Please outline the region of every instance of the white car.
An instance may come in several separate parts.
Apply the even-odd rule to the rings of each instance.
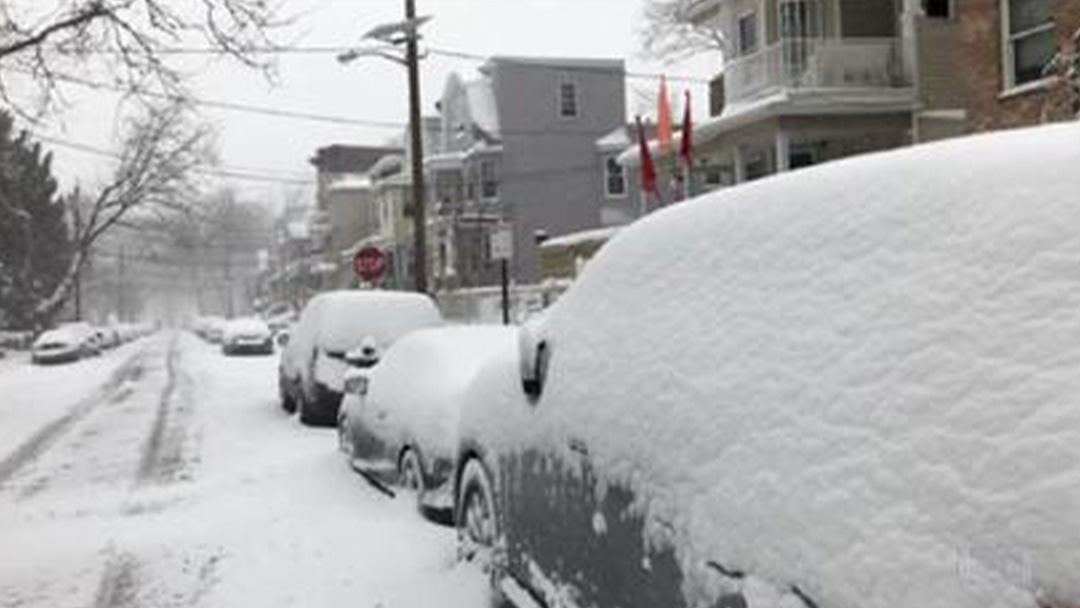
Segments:
[[[68,327],[51,330],[42,333],[34,342],[31,349],[31,362],[40,364],[69,362],[78,360],[92,353],[87,343],[84,335],[72,328]]]
[[[249,353],[258,354],[273,354],[274,350],[273,337],[272,333],[266,322],[257,318],[240,318],[227,321],[224,323],[221,342],[222,352],[226,355]]]
[[[461,421],[456,508],[463,554],[484,559],[510,595],[526,589],[548,606],[870,608],[1080,607],[1080,123],[962,138],[820,165],[708,194],[644,217],[612,238],[543,319],[522,329],[519,355],[499,358],[480,372],[465,397]]]
[[[443,322],[441,316],[431,297],[417,293],[368,290],[322,292],[309,301],[291,330],[279,365],[279,384],[282,406],[286,411],[297,411],[302,424],[336,425],[343,389],[343,376],[349,365],[346,359],[351,352],[364,344],[380,353],[400,337],[414,330],[437,326]]]
[[[398,486],[414,492],[422,510],[449,511],[453,503],[453,469],[458,443],[458,422],[465,391],[479,370],[494,357],[516,353],[517,328],[500,326],[456,326],[419,330],[402,338],[386,351],[375,367],[346,371],[344,396],[338,422],[340,447],[353,467],[384,485]]]

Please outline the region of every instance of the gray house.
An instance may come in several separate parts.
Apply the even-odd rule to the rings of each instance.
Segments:
[[[614,157],[619,147],[612,141],[602,141],[623,127],[625,119],[625,67],[621,60],[494,57],[481,67],[479,79],[465,80],[456,75],[449,77],[439,104],[442,123],[436,152],[425,159],[433,206],[434,279],[439,290],[497,283],[499,266],[489,258],[490,235],[501,223],[511,226],[514,236],[512,275],[519,283],[531,283],[538,279],[537,237],[545,235],[552,237],[605,225],[602,219],[621,220],[627,214],[609,211],[612,206],[627,205],[629,187],[619,186],[620,175],[606,174],[607,158]]]

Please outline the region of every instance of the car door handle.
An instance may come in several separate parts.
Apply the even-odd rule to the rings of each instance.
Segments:
[[[577,438],[570,438],[568,441],[569,448],[573,451],[578,453],[584,456],[587,456],[589,452],[588,446],[584,440]]]

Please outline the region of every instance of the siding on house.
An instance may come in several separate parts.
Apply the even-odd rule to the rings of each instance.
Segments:
[[[964,0],[957,3],[957,12],[961,25],[961,50],[960,55],[966,82],[970,125],[973,131],[981,131],[1020,127],[1052,121],[1076,118],[1072,111],[1073,95],[1063,77],[1038,86],[1006,91],[1004,69],[1001,0]],[[1056,0],[1055,17],[1055,30],[1059,49],[1067,53],[1071,53],[1073,35],[1080,26],[1080,0]]]

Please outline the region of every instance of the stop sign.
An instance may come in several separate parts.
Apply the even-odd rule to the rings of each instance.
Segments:
[[[366,281],[375,281],[385,273],[387,265],[386,257],[379,248],[371,246],[365,246],[356,253],[353,260],[353,265],[355,274]]]

